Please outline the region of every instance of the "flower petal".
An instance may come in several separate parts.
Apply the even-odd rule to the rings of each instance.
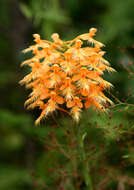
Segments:
[[[91,105],[90,101],[88,100],[84,103],[85,107],[85,108],[89,108]]]
[[[72,101],[68,101],[66,105],[69,109],[70,108],[74,106],[74,102]]]
[[[81,77],[81,75],[74,75],[72,79],[72,81],[76,81],[80,79]]]
[[[64,101],[63,97],[59,96],[56,97],[56,102],[59,104],[63,104],[64,102]]]

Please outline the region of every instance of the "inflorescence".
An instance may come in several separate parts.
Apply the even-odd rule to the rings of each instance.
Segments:
[[[42,118],[47,116],[53,112],[57,109],[67,112],[77,121],[79,121],[80,115],[82,108],[88,108],[92,105],[101,110],[105,110],[107,104],[112,104],[112,101],[104,95],[103,91],[112,87],[112,84],[103,79],[101,76],[105,70],[111,72],[115,71],[112,67],[111,69],[109,62],[104,59],[103,56],[105,52],[100,50],[102,46],[103,48],[103,44],[93,39],[97,30],[95,28],[91,28],[88,33],[80,35],[72,40],[70,41],[62,41],[57,33],[52,34],[52,38],[53,42],[41,40],[40,35],[36,34],[32,35],[34,36],[35,45],[33,45],[23,51],[25,53],[32,51],[33,57],[21,63],[22,66],[27,65],[31,67],[31,72],[23,78],[20,82],[20,84],[25,84],[27,88],[31,88],[32,90],[27,101],[25,103],[28,109],[33,109],[38,106],[42,110],[40,115],[35,123],[38,124]],[[63,103],[65,108],[63,110]]]

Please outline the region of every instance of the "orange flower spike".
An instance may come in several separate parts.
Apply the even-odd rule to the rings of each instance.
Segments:
[[[97,30],[93,28],[89,30],[89,33],[83,34],[70,41],[64,42],[60,39],[58,33],[53,33],[52,38],[53,42],[42,40],[38,34],[34,34],[35,45],[29,47],[23,52],[33,51],[34,56],[30,59],[23,62],[22,65],[27,65],[31,67],[31,72],[24,79],[20,81],[21,84],[25,84],[27,88],[31,88],[32,91],[28,99],[25,103],[26,107],[32,109],[38,107],[42,110],[41,114],[37,120],[36,119],[36,124],[38,124],[42,118],[46,116],[51,113],[57,109],[67,111],[58,106],[66,103],[66,108],[71,108],[70,113],[77,122],[80,117],[80,113],[82,109],[84,103],[85,108],[89,108],[92,105],[99,109],[105,109],[105,104],[107,103],[112,104],[112,102],[104,95],[103,90],[108,89],[112,86],[109,82],[105,81],[101,76],[105,70],[111,72],[115,70],[110,67],[110,64],[103,58],[104,52],[100,50],[103,44],[93,39]],[[83,39],[95,45],[92,47],[88,42],[86,47],[82,47]]]

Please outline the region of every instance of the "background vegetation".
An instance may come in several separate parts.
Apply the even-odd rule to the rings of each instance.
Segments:
[[[106,45],[103,50],[107,52],[105,56],[112,65],[117,71],[117,73],[105,75],[107,80],[114,84],[115,88],[110,92],[114,95],[109,94],[109,97],[116,102],[117,106],[111,108],[107,114],[96,113],[92,108],[84,112],[79,128],[82,134],[86,134],[84,141],[87,158],[84,163],[89,162],[90,166],[90,171],[93,183],[94,189],[99,190],[130,190],[134,189],[134,111],[133,107],[134,101],[133,97],[134,91],[133,79],[134,79],[133,55],[134,47],[134,15],[133,10],[134,4],[134,0],[114,0],[110,1],[102,0],[96,0],[92,1],[88,0],[17,0],[0,0],[0,50],[1,54],[0,59],[0,134],[1,143],[0,162],[0,190],[22,190],[26,189],[31,190],[37,189],[38,190],[73,190],[77,189],[84,190],[85,186],[81,169],[81,163],[79,159],[80,150],[77,151],[77,140],[75,135],[78,131],[68,117],[61,113],[57,113],[43,122],[41,126],[37,127],[34,126],[34,121],[39,114],[39,110],[30,111],[26,111],[23,105],[29,93],[24,87],[20,87],[18,83],[29,70],[20,68],[20,62],[31,55],[23,55],[21,51],[25,48],[32,44],[32,33],[40,33],[42,38],[49,39],[53,32],[59,33],[62,39],[67,40],[71,39],[80,34],[88,32],[89,28],[94,27],[98,29],[96,39],[100,41]]]

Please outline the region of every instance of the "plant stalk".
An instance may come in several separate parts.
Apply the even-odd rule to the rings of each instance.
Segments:
[[[82,135],[80,130],[80,126],[78,126],[77,125],[78,134],[78,140],[80,152],[80,157],[82,165],[82,170],[84,178],[84,181],[86,186],[85,190],[93,190],[91,177],[89,171],[89,164],[87,160],[86,154],[84,148],[84,141],[86,134],[86,133]],[[78,128],[79,127],[79,130]]]

